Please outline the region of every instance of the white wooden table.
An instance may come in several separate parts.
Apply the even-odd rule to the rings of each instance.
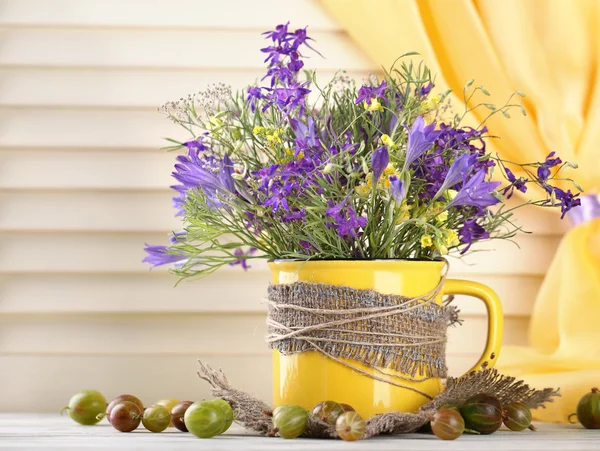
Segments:
[[[335,440],[313,440],[303,439],[287,440],[254,436],[246,432],[239,426],[233,425],[227,434],[211,439],[202,440],[169,427],[166,432],[155,434],[148,432],[141,425],[138,430],[127,434],[116,431],[104,420],[96,426],[81,426],[73,422],[67,417],[61,417],[57,414],[0,414],[0,450],[18,449],[61,450],[141,450],[145,451],[190,450],[238,451],[253,450],[259,451],[282,450],[358,450],[381,451],[472,450],[482,451],[495,450],[515,450],[519,451],[536,450],[600,450],[600,430],[586,430],[577,425],[538,424],[538,432],[525,431],[520,433],[511,432],[503,429],[490,436],[480,436],[466,435],[452,442],[441,441],[431,435],[413,434],[394,437],[382,437],[351,443]]]

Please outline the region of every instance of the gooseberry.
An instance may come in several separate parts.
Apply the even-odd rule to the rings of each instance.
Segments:
[[[221,434],[227,431],[233,422],[234,416],[233,410],[228,402],[222,399],[214,399],[216,400],[207,401],[217,406],[222,410],[225,417],[225,423],[222,431],[220,432]]]
[[[431,428],[433,433],[439,438],[443,440],[454,440],[461,436],[465,429],[465,422],[459,412],[455,409],[440,409],[435,413],[431,419]]]
[[[131,402],[137,405],[143,413],[144,409],[143,404],[140,399],[133,395],[128,394],[124,394],[118,396],[111,401],[106,409],[106,414],[105,414],[108,418],[110,423],[110,413],[114,406],[124,401]]]
[[[532,415],[529,409],[523,404],[519,402],[512,402],[504,406],[503,417],[504,425],[512,431],[521,431],[527,428],[534,430],[536,429],[531,425]]]
[[[168,427],[170,419],[170,414],[164,406],[160,405],[154,405],[150,407],[145,409],[143,415],[142,419],[142,423],[146,429],[152,432],[158,433],[164,431]]]
[[[183,432],[189,432],[184,422],[184,417],[186,410],[194,403],[191,401],[181,401],[174,406],[171,411],[170,416],[170,423],[179,430]]]
[[[104,396],[96,390],[84,390],[71,397],[68,406],[63,409],[68,411],[71,418],[78,423],[84,425],[94,425],[102,418],[102,414],[105,412],[107,404]]]
[[[184,422],[189,431],[194,435],[200,438],[210,438],[221,433],[226,421],[222,409],[218,406],[209,402],[204,401],[193,403],[186,411],[184,417]]]
[[[113,427],[121,432],[130,432],[136,429],[140,424],[142,417],[142,412],[138,405],[128,401],[124,401],[113,406],[109,415],[109,421]]]
[[[344,413],[344,409],[339,403],[332,401],[323,401],[315,406],[312,411],[312,415],[327,423],[331,425],[335,425],[337,420],[340,415]]]
[[[169,412],[171,412],[174,406],[180,402],[179,400],[171,398],[166,398],[168,399],[162,399],[155,403],[155,404],[164,406]],[[169,426],[169,427],[173,426],[173,425],[170,421]]]
[[[284,439],[291,439],[296,438],[304,433],[308,418],[308,412],[301,407],[298,406],[282,405],[275,408],[273,412],[273,425],[277,433]]]
[[[465,426],[467,429],[475,431],[485,435],[490,434],[498,430],[502,424],[502,414],[503,410],[500,401],[496,398],[490,395],[480,394],[470,398],[461,406],[459,410],[464,420]]]
[[[588,393],[582,397],[577,406],[576,414],[579,421],[586,429],[600,429],[600,393],[598,388],[592,388],[590,393]]]
[[[366,424],[362,417],[356,411],[346,411],[337,418],[336,425],[336,431],[339,437],[346,441],[355,441],[361,439],[365,432]]]

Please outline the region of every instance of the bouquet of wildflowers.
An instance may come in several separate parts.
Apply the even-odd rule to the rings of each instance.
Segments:
[[[469,81],[464,90],[465,107],[461,114],[453,113],[447,92],[436,94],[433,77],[425,65],[408,63],[400,57],[381,79],[373,77],[359,88],[341,72],[330,82],[321,86],[315,73],[304,69],[303,54],[315,51],[305,29],[289,31],[287,23],[265,34],[269,44],[265,49],[267,70],[262,86],[253,86],[235,94],[225,85],[215,85],[203,92],[162,106],[164,114],[191,134],[187,142],[174,141],[170,149],[187,151],[178,156],[173,176],[177,181],[174,203],[185,224],[182,231],[172,233],[170,246],[147,246],[146,261],[154,266],[174,262],[174,271],[183,277],[209,273],[226,264],[241,264],[245,269],[250,258],[291,259],[435,259],[450,253],[466,254],[477,241],[512,237],[521,229],[512,221],[513,208],[504,205],[515,189],[525,193],[531,183],[542,187],[547,196],[524,203],[561,208],[563,215],[579,203],[578,194],[552,185],[552,180],[575,181],[558,177],[564,165],[576,166],[551,154],[541,163],[523,163],[504,160],[486,150],[487,129],[484,121],[477,129],[460,124],[472,108],[488,108],[489,116],[500,113],[508,117],[508,110],[516,106],[525,114],[517,91],[502,107],[483,102],[472,107],[474,96],[489,95],[483,86],[475,87]]]

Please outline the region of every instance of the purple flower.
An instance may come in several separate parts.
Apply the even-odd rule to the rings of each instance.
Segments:
[[[305,253],[308,253],[316,250],[315,246],[313,245],[309,242],[305,240],[301,240],[299,243],[302,249]]]
[[[235,183],[232,175],[234,171],[233,164],[226,153],[221,161],[211,156],[203,156],[201,159],[197,150],[190,150],[187,156],[181,155],[176,158],[178,162],[175,166],[175,171],[171,174],[180,184],[171,187],[181,193],[173,199],[176,205],[181,206],[185,200],[186,192],[190,189],[194,189],[201,188],[210,201],[212,207],[219,207],[223,205],[221,199],[224,194],[235,194]]]
[[[404,184],[396,175],[389,176],[390,185],[390,189],[391,193],[394,198],[395,202],[400,205],[406,196],[406,192]]]
[[[580,193],[574,194],[568,189],[566,192],[556,187],[551,186],[543,182],[543,186],[548,193],[550,194],[554,193],[554,195],[558,203],[561,208],[561,219],[563,219],[566,213],[573,208],[581,205],[581,200],[579,199]],[[546,204],[550,204],[552,201],[547,199]]]
[[[146,244],[145,251],[148,255],[142,260],[142,262],[150,264],[154,267],[162,265],[174,263],[181,262],[188,259],[188,257],[180,255],[169,253],[169,248],[165,246],[159,245],[150,245]]]
[[[555,154],[555,152],[550,152],[547,156],[545,161],[538,167],[537,174],[540,181],[545,181],[550,177],[551,173],[550,169],[561,164],[562,160],[559,158],[552,158]]]
[[[435,130],[435,123],[426,126],[423,118],[420,115],[415,121],[408,135],[408,140],[406,156],[404,165],[404,169],[408,168],[411,164],[432,146],[441,132]]]
[[[303,151],[309,148],[316,148],[319,142],[315,132],[315,124],[312,117],[308,117],[306,124],[295,118],[290,120],[290,124],[296,138],[296,142],[297,152]]]
[[[384,79],[378,87],[372,86],[363,85],[359,90],[357,98],[355,102],[357,104],[365,102],[370,106],[372,99],[376,98],[381,99],[385,101],[385,96],[386,82]]]
[[[433,200],[442,195],[444,191],[451,188],[460,182],[465,182],[467,178],[472,171],[477,159],[475,155],[469,154],[463,154],[455,159],[449,169],[441,186],[435,196]]]
[[[469,250],[474,241],[488,239],[490,235],[482,226],[476,223],[476,219],[470,219],[465,221],[463,225],[459,230],[459,235],[461,242],[467,244],[467,247],[460,252],[463,254]]]
[[[507,199],[510,199],[512,196],[515,188],[524,193],[527,191],[527,185],[526,187],[527,180],[521,177],[517,179],[515,175],[513,174],[511,170],[505,167],[504,169],[508,180],[511,184],[503,190],[503,195],[507,195]]]
[[[263,33],[266,37],[272,41],[271,45],[260,50],[268,55],[264,61],[269,63],[267,73],[263,79],[270,78],[270,88],[263,88],[267,93],[256,91],[249,92],[248,100],[254,112],[256,99],[267,99],[263,111],[276,104],[286,113],[299,106],[301,113],[304,109],[305,97],[311,91],[306,87],[310,82],[301,84],[297,82],[298,73],[304,66],[299,49],[303,45],[315,51],[308,43],[311,39],[307,36],[306,28],[296,30],[292,33],[288,31],[289,23],[276,26],[276,30]]]
[[[385,169],[389,163],[389,154],[387,146],[381,146],[373,151],[372,158],[373,184],[376,185],[378,182]]]
[[[500,184],[500,182],[487,182],[484,180],[485,176],[485,170],[481,169],[470,179],[465,183],[456,196],[449,204],[448,208],[455,206],[472,206],[482,208],[490,206],[500,202],[492,193]]]
[[[419,91],[421,96],[427,96],[435,85],[431,82],[429,82],[429,83],[421,87]]]
[[[306,216],[306,211],[303,209],[296,209],[296,210],[284,213],[283,220],[284,222],[299,221],[303,221]]]
[[[243,249],[239,248],[234,250],[234,255],[238,257],[247,257],[252,255],[258,250],[255,248],[251,248],[247,251],[249,252],[244,252]],[[230,266],[241,265],[244,271],[247,271],[250,267],[247,262],[247,258],[241,258],[233,262],[229,263]]]
[[[206,131],[203,135],[198,138],[194,140],[185,142],[183,145],[189,150],[202,151],[207,150],[207,147],[204,145],[203,141],[208,133]]]
[[[254,112],[256,108],[256,104],[259,100],[264,98],[263,94],[262,93],[262,88],[258,87],[248,87],[247,90],[248,95],[247,96],[246,103],[249,103],[251,107],[252,112]]]
[[[277,104],[282,110],[287,111],[293,110],[294,108],[299,107],[301,115],[304,110],[306,97],[311,91],[306,87],[309,82],[299,83],[295,82],[290,84],[286,87],[282,87],[274,88],[273,93],[273,99],[271,103]]]
[[[356,212],[352,206],[346,206],[347,201],[345,200],[335,205],[331,200],[329,203],[329,208],[326,209],[326,217],[330,220],[328,227],[334,228],[341,238],[353,238],[358,237],[362,232],[358,229],[366,227],[367,222],[367,218],[361,216],[357,216]]]
[[[172,244],[176,244],[187,240],[187,233],[186,229],[181,231],[172,233],[169,239]]]

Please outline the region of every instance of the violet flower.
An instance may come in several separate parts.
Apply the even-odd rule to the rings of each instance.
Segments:
[[[425,126],[424,118],[418,116],[408,134],[408,141],[406,154],[406,158],[404,164],[404,169],[408,168],[411,164],[431,147],[441,132],[435,130],[435,123]]]
[[[466,248],[461,251],[461,254],[463,254],[469,250],[474,241],[486,239],[490,238],[490,234],[480,225],[476,223],[476,219],[469,219],[464,222],[463,226],[459,230],[459,235],[461,242],[467,244]]]
[[[367,222],[367,218],[358,215],[352,206],[347,206],[347,199],[338,204],[334,204],[332,200],[329,203],[329,208],[326,209],[326,216],[330,221],[328,227],[335,229],[341,238],[357,238],[362,232],[358,229],[366,227]]]
[[[357,105],[365,101],[369,106],[373,99],[377,98],[385,101],[385,90],[387,86],[384,79],[379,86],[371,86],[363,85],[359,90],[357,98],[355,102]]]
[[[388,166],[389,162],[389,152],[387,146],[381,146],[373,151],[372,158],[373,184],[373,186],[377,184],[386,167]]]
[[[142,260],[142,262],[150,264],[154,267],[167,264],[182,262],[188,259],[188,257],[180,255],[169,253],[168,247],[161,245],[150,245],[146,244],[145,251],[148,255]]]
[[[252,247],[247,251],[249,252],[244,252],[243,249],[239,248],[234,250],[234,255],[240,257],[245,257],[253,255],[257,250],[257,249]],[[232,266],[240,265],[244,271],[247,271],[250,267],[247,262],[247,258],[241,258],[237,260],[228,264]]]
[[[181,193],[174,200],[176,205],[180,206],[185,200],[187,190],[201,188],[209,200],[211,206],[217,208],[223,205],[221,199],[223,194],[235,194],[235,183],[232,175],[234,171],[233,163],[226,153],[221,161],[211,156],[200,158],[198,150],[190,150],[187,156],[181,155],[176,158],[178,162],[175,166],[175,170],[172,175],[180,184],[171,187]]]
[[[475,155],[469,154],[463,154],[456,158],[453,162],[445,176],[444,180],[432,200],[436,199],[449,189],[461,182],[465,182],[472,171],[477,159]]]
[[[390,191],[395,200],[396,204],[400,205],[406,196],[406,192],[404,184],[396,175],[389,176],[390,186]]]
[[[511,184],[503,190],[502,194],[506,196],[509,200],[512,196],[515,188],[524,193],[527,191],[527,185],[526,187],[527,180],[521,177],[517,179],[511,170],[505,167],[504,169],[506,176],[508,180]]]
[[[563,219],[566,213],[572,209],[581,205],[581,200],[579,199],[580,193],[573,194],[569,189],[566,192],[556,187],[551,186],[543,182],[544,189],[550,194],[554,193],[554,195],[558,203],[561,208],[561,219]],[[553,201],[548,200],[544,203],[549,204]]]
[[[453,200],[449,203],[447,208],[458,206],[472,206],[482,208],[497,204],[500,200],[492,194],[492,191],[496,189],[500,184],[500,182],[486,182],[484,179],[486,174],[484,169],[481,169],[470,179],[465,183]]]
[[[544,181],[550,177],[551,173],[550,169],[561,164],[562,160],[559,158],[553,158],[556,152],[552,152],[547,155],[546,160],[537,168],[537,173],[539,180]]]
[[[176,244],[180,242],[183,242],[187,240],[187,233],[186,229],[181,231],[172,233],[169,239],[172,244]]]

